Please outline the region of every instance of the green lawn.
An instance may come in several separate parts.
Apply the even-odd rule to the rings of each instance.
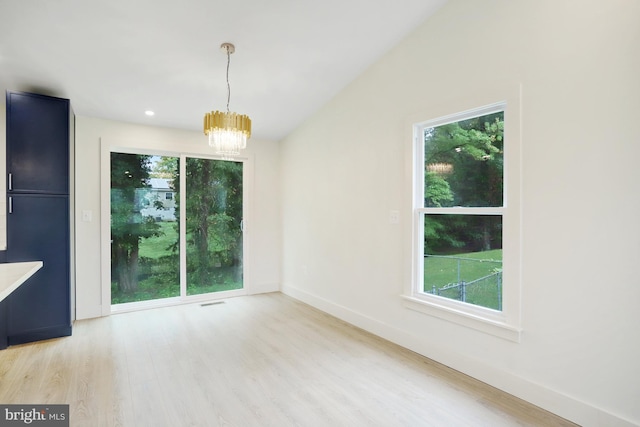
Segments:
[[[163,256],[171,255],[171,245],[177,244],[178,238],[178,233],[175,228],[178,222],[158,222],[160,229],[163,234],[161,236],[142,239],[140,243],[139,252],[139,256],[152,259],[157,259]]]
[[[139,283],[137,291],[132,293],[123,293],[119,292],[116,282],[112,282],[112,304],[117,304],[131,302],[144,301],[179,296],[180,289],[178,281],[174,280],[170,282],[164,283],[160,286],[158,285],[158,281],[156,277],[152,277],[141,280]]]
[[[119,291],[116,282],[112,283],[112,304],[149,300],[180,296],[179,279],[179,260],[177,254],[172,251],[172,245],[176,245],[178,238],[178,233],[175,228],[176,222],[158,222],[163,235],[140,240],[138,273],[139,281],[137,291],[132,293],[123,293]],[[193,281],[188,274],[187,294],[191,295],[235,289],[239,289],[243,287],[241,274],[236,271],[237,267],[218,267],[211,270],[205,283],[192,283]]]
[[[424,291],[432,293],[434,288],[438,289],[460,281],[470,282],[496,272],[502,269],[502,249],[488,251],[460,254],[444,257],[425,257],[424,266]],[[466,302],[490,308],[499,309],[500,299],[496,278],[494,277],[490,280],[484,281],[467,287]],[[438,293],[442,296],[454,299],[459,299],[459,287]]]

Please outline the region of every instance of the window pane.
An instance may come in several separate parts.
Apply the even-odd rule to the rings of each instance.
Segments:
[[[425,207],[450,207],[454,206],[471,207],[499,207],[503,205],[503,145],[504,111],[434,127],[424,129],[425,171]]]
[[[481,306],[498,310],[502,310],[502,215],[430,215],[426,214],[424,220],[424,292]]]
[[[243,207],[243,191],[242,187],[243,163],[229,161],[193,158],[186,158],[186,208],[187,294],[192,295],[243,288],[242,247],[242,231],[241,226]]]
[[[167,200],[164,195],[175,191],[178,198],[176,186],[179,159],[175,157],[165,157],[113,152],[111,157],[111,252],[112,304],[156,299],[179,296],[179,250],[178,245],[179,225],[177,221],[175,199]]]

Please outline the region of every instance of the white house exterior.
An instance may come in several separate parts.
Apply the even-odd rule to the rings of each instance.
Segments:
[[[175,200],[175,193],[171,186],[171,180],[160,178],[152,178],[148,180],[151,187],[138,189],[137,191],[141,192],[139,200],[141,200],[143,207],[140,211],[143,216],[150,216],[159,221],[176,221],[175,210],[176,205]]]

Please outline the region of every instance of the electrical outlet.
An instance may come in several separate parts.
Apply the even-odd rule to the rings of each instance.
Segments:
[[[400,221],[400,212],[397,210],[391,210],[389,216],[389,222],[392,224],[398,224]]]

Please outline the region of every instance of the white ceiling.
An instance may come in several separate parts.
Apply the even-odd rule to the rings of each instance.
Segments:
[[[0,0],[0,89],[35,91],[71,99],[75,113],[79,115],[201,131],[204,112],[226,109],[226,55],[218,48],[222,42],[233,42],[237,48],[230,65],[231,100],[230,110],[251,116],[255,138],[278,140],[284,137],[438,9],[446,0],[192,0]],[[144,116],[144,110],[155,110],[155,117]]]

